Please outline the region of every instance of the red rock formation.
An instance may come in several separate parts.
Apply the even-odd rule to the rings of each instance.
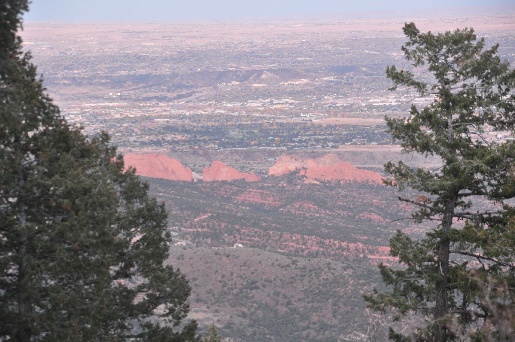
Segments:
[[[281,156],[276,162],[269,170],[269,176],[280,176],[289,173],[306,166],[304,160],[300,158],[292,156]]]
[[[280,176],[302,168],[300,174],[305,175],[310,180],[335,181],[347,181],[368,182],[382,184],[382,175],[371,171],[359,169],[348,163],[341,161],[336,154],[329,154],[317,159],[305,159],[289,156],[282,156],[277,161],[269,170],[269,175],[274,176]]]
[[[203,181],[229,181],[234,180],[243,179],[248,182],[253,182],[258,181],[262,178],[252,172],[249,174],[241,172],[233,168],[226,165],[220,161],[214,161],[210,167],[205,167],[203,171]]]
[[[135,167],[137,175],[154,178],[158,178],[170,180],[187,181],[192,181],[192,171],[188,168],[183,166],[178,160],[170,158],[166,155],[148,154],[128,154],[124,156],[124,160],[126,169],[130,166]]]

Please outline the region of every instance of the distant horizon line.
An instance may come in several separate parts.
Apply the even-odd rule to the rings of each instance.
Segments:
[[[447,16],[435,15],[417,16],[413,15],[409,16],[361,17],[356,17],[294,18],[279,19],[275,18],[262,19],[200,20],[121,20],[58,21],[54,20],[24,21],[23,26],[23,31],[31,26],[89,26],[93,25],[106,26],[144,25],[155,26],[188,26],[245,25],[252,25],[265,24],[277,26],[308,25],[340,24],[349,26],[348,28],[362,24],[371,26],[367,29],[357,29],[374,31],[378,30],[385,31],[397,30],[400,32],[404,23],[413,22],[422,30],[430,29],[435,31],[461,29],[468,27],[473,28],[477,31],[515,30],[515,13],[515,12],[498,14],[480,13],[475,15]],[[514,19],[500,22],[489,20],[493,17]],[[458,19],[458,21],[453,20],[449,19]]]

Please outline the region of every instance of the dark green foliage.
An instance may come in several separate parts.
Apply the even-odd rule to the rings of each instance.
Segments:
[[[10,0],[0,2],[0,323],[0,340],[29,341],[197,341],[195,321],[178,328],[188,311],[187,298],[191,290],[184,277],[170,266],[162,266],[168,255],[166,227],[167,214],[164,207],[147,195],[148,187],[131,170],[124,172],[123,159],[109,143],[108,137],[104,133],[88,140],[79,130],[68,125],[44,90],[28,53],[23,53],[17,32],[23,11],[27,10],[27,1]]]
[[[220,342],[223,340],[218,332],[218,330],[214,324],[211,324],[206,335],[202,340],[202,342]]]
[[[408,313],[415,312],[428,320],[427,325],[418,327],[410,338],[423,341],[446,341],[466,339],[481,339],[487,333],[503,341],[503,336],[510,336],[506,326],[494,317],[513,317],[515,262],[515,241],[513,201],[514,193],[515,144],[513,139],[497,140],[491,133],[497,131],[511,132],[513,138],[515,119],[515,71],[497,55],[498,45],[486,50],[483,38],[478,40],[471,28],[442,34],[420,33],[414,23],[405,24],[404,31],[409,40],[403,47],[406,59],[412,63],[414,71],[397,70],[395,66],[387,67],[387,75],[394,83],[393,89],[402,86],[430,99],[429,105],[421,109],[412,105],[409,118],[386,118],[390,134],[402,143],[403,150],[441,158],[442,166],[437,169],[414,168],[401,162],[386,164],[385,169],[393,177],[388,183],[401,189],[412,188],[421,194],[416,198],[400,198],[418,207],[412,218],[417,222],[428,220],[437,225],[420,240],[414,240],[400,231],[391,240],[391,254],[399,258],[402,268],[380,267],[383,280],[391,291],[382,293],[377,291],[365,297],[372,308],[382,311],[393,309],[395,319],[399,320]],[[490,283],[502,284],[506,290],[501,298],[486,290]],[[408,340],[408,337],[391,330],[390,339],[398,341]]]

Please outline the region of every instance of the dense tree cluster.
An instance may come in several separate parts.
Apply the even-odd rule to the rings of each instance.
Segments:
[[[21,27],[21,16],[28,8],[28,1],[5,0],[0,3],[0,341],[197,341],[195,322],[182,323],[188,312],[187,298],[191,290],[184,277],[177,270],[163,264],[168,257],[167,216],[165,208],[148,195],[148,186],[134,174],[134,170],[124,171],[123,159],[109,143],[109,139],[104,133],[88,139],[78,129],[69,125],[46,94],[29,54],[23,51],[18,31]]]
[[[415,168],[401,162],[386,164],[386,170],[392,177],[389,183],[401,189],[411,188],[420,193],[417,197],[400,197],[419,208],[412,216],[417,221],[430,220],[436,226],[421,239],[415,239],[399,231],[391,240],[391,255],[397,256],[402,268],[380,266],[381,274],[390,291],[373,293],[365,297],[373,308],[382,311],[393,309],[395,319],[400,319],[410,312],[421,314],[426,320],[427,324],[406,335],[392,329],[389,336],[395,341],[440,341],[493,339],[507,341],[515,334],[515,209],[512,204],[515,193],[515,143],[513,136],[515,125],[515,71],[498,56],[498,44],[486,50],[484,39],[478,39],[471,28],[438,34],[421,33],[414,23],[405,24],[404,31],[409,40],[402,48],[406,58],[414,67],[413,71],[399,70],[394,66],[387,68],[387,75],[393,82],[395,88],[400,86],[433,98],[432,102],[422,109],[412,106],[408,118],[386,118],[392,138],[400,141],[405,151],[439,157],[442,165],[437,169]],[[505,138],[496,137],[505,134]]]

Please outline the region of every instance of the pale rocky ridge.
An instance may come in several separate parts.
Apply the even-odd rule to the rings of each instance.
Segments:
[[[328,154],[319,158],[313,159],[304,158],[288,155],[281,156],[269,170],[269,176],[280,176],[297,171],[300,175],[305,176],[308,182],[325,181],[348,182],[362,182],[376,184],[382,184],[382,176],[378,173],[354,167],[351,163],[342,162],[336,154]],[[134,166],[138,175],[147,177],[190,182],[199,177],[193,177],[192,170],[185,166],[179,161],[165,155],[151,154],[134,154],[130,153],[124,156],[126,168]],[[261,177],[253,172],[245,173],[227,165],[220,161],[214,161],[210,166],[203,168],[202,181],[223,181],[244,180],[248,182],[255,182],[261,180]]]
[[[129,153],[124,156],[125,169],[127,169],[131,166],[135,168],[138,175],[146,177],[180,181],[186,181],[191,182],[193,179],[192,170],[182,165],[180,161],[170,158],[166,155],[148,154],[135,154]]]
[[[253,172],[249,173],[244,173],[226,165],[220,161],[214,161],[209,167],[205,167],[203,171],[203,181],[229,181],[243,179],[248,182],[253,182],[261,180],[261,177],[257,175]]]
[[[269,170],[269,176],[280,176],[295,171],[300,170],[300,174],[306,176],[308,180],[329,181],[343,181],[366,182],[378,184],[382,184],[382,176],[378,173],[354,167],[352,164],[341,161],[337,155],[333,154],[328,154],[316,159],[307,159],[291,156],[281,156]]]

